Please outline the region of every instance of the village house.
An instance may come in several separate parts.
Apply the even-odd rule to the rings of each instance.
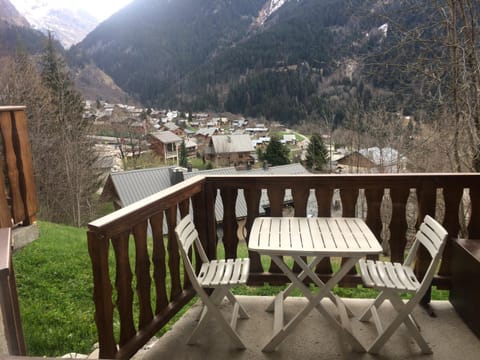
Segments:
[[[340,157],[335,161],[336,167],[335,172],[344,173],[370,173],[376,167],[375,163],[357,151],[355,151]]]
[[[290,144],[295,145],[296,143],[296,138],[295,134],[284,134],[282,139],[281,142],[285,144]]]
[[[248,120],[242,118],[242,119],[233,120],[232,124],[234,128],[240,128],[244,127],[248,125]]]
[[[195,139],[186,139],[185,141],[185,145],[187,152],[188,157],[191,157],[196,156],[198,148],[198,147],[197,143]]]
[[[166,122],[168,123],[164,123],[161,127],[160,130],[165,131],[170,131],[180,137],[184,137],[185,135],[184,130],[180,127],[175,124],[176,123],[170,122]]]
[[[178,136],[170,131],[159,131],[151,133],[147,137],[151,148],[153,152],[157,155],[166,163],[170,160],[170,162],[176,162],[178,158],[178,148],[183,139]]]
[[[251,139],[249,135],[243,134],[245,135],[216,135],[212,136],[208,146],[205,150],[205,160],[213,162],[216,166],[246,165],[253,160],[251,153],[254,151]]]
[[[257,126],[253,127],[249,127],[245,128],[245,131],[251,135],[260,136],[265,136],[268,134],[269,130],[269,129],[262,124],[258,124]]]
[[[212,136],[220,134],[219,133],[219,129],[217,128],[201,128],[196,131],[196,132],[194,136],[195,139],[197,144],[198,152],[203,153],[205,149],[208,145]]]
[[[398,151],[390,147],[378,148],[380,147],[372,147],[368,148],[359,150],[361,154],[371,160],[375,165],[375,171],[379,173],[398,173],[406,170],[406,158],[400,155]]]

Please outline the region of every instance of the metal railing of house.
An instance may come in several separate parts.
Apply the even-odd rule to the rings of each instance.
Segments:
[[[25,110],[25,106],[0,106],[0,155],[0,227],[10,227],[17,224],[30,225],[34,223],[38,208],[37,194],[34,179],[31,149],[29,140]]]
[[[471,238],[480,238],[480,221],[468,221],[480,217],[480,174],[410,174],[378,175],[245,176],[197,176],[90,223],[88,231],[88,245],[93,269],[95,316],[99,340],[101,358],[129,358],[194,297],[194,293],[183,273],[174,233],[174,229],[179,216],[192,215],[209,257],[216,257],[217,247],[216,198],[221,197],[223,233],[222,243],[227,257],[236,257],[239,241],[237,202],[243,196],[246,209],[244,234],[247,239],[253,220],[258,216],[262,197],[268,197],[269,216],[282,216],[287,192],[291,197],[288,202],[293,205],[293,216],[334,216],[332,203],[341,208],[341,217],[362,216],[394,261],[402,261],[408,241],[407,233],[415,230],[415,224],[427,214],[435,215],[447,229],[451,237],[466,233]],[[250,252],[251,264],[250,284],[256,285],[285,283],[286,279],[273,264],[268,270],[263,268],[258,254]],[[451,239],[444,253],[441,267],[432,284],[446,289],[450,289]],[[328,258],[315,269],[323,278],[328,278],[332,272]],[[343,281],[343,286],[353,286],[359,283],[359,276],[353,271]],[[417,263],[417,270],[420,274],[424,271],[428,254],[420,253]],[[129,250],[134,248],[134,261],[130,260]],[[119,329],[114,329],[114,323],[119,323]],[[313,197],[314,211],[310,212]]]
[[[8,351],[8,355],[26,355],[26,350],[21,320],[15,277],[11,256],[12,244],[11,228],[0,228],[0,306],[3,322],[3,329]]]

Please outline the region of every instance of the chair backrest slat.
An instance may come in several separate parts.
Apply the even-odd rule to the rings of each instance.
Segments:
[[[445,246],[448,234],[441,224],[427,214],[416,236],[416,241],[420,242],[429,252],[432,258],[432,259],[421,282],[420,288],[415,295],[415,297],[423,297],[427,289],[429,288],[435,272],[441,259],[442,254]]]
[[[421,225],[419,230],[416,235],[416,240],[420,241],[422,244],[429,252],[432,258],[436,257],[439,252],[442,245],[447,235],[446,231],[438,222],[428,215],[426,215],[424,221]]]
[[[198,234],[189,216],[186,216],[180,221],[175,230],[178,236],[179,241],[182,245],[183,250],[187,253],[194,242],[198,236]]]

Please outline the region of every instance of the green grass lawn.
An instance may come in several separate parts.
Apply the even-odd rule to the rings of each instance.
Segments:
[[[15,253],[13,260],[15,268],[23,326],[25,335],[28,356],[60,356],[70,352],[89,354],[97,340],[97,335],[94,319],[93,286],[91,265],[87,247],[86,230],[77,228],[43,222],[39,222],[40,238],[25,248]],[[240,287],[235,290],[236,294],[251,295],[275,295],[282,287],[266,285],[262,287]],[[350,297],[373,297],[376,293],[369,289],[358,288],[354,289],[345,289],[337,287],[334,291],[341,296]],[[439,291],[433,290],[432,299],[448,299],[448,291]],[[239,256],[246,256],[247,250],[244,244],[239,248]],[[269,262],[268,258],[262,257],[265,269]],[[160,332],[167,331],[175,319]],[[223,250],[219,246],[219,257]],[[118,321],[116,321],[116,331],[118,331]]]
[[[91,265],[87,247],[86,230],[62,225],[40,222],[40,239],[14,254],[14,263],[23,325],[27,346],[28,354],[34,356],[60,356],[69,352],[90,353],[93,345],[97,340],[96,328],[93,319],[94,306],[92,298],[93,288]]]

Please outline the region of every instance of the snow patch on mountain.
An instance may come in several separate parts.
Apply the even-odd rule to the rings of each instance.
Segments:
[[[259,15],[255,21],[257,25],[263,25],[268,18],[275,12],[283,6],[288,0],[268,0],[261,10],[260,9]]]

